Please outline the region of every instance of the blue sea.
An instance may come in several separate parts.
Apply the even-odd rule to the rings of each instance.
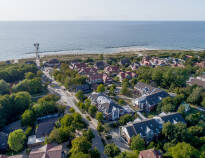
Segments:
[[[40,43],[40,49],[41,55],[64,53],[108,53],[131,50],[152,49],[160,49],[201,50],[205,49],[205,22],[193,22],[189,21],[179,22],[145,21],[73,21],[66,21],[58,22],[52,21],[54,22],[0,22],[0,60],[16,59],[30,57],[34,56],[34,48],[33,43],[37,42]]]

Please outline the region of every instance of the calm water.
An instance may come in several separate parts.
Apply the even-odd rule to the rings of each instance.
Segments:
[[[205,49],[205,22],[0,22],[0,60],[14,59],[19,58],[33,56],[34,49],[33,44],[36,41],[40,43],[40,50],[43,54],[60,53],[64,52],[71,53],[81,53],[90,52],[92,53],[103,52],[107,53],[131,48],[134,49],[140,48],[155,49]]]

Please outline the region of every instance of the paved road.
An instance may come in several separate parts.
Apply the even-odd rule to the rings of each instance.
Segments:
[[[58,87],[56,88],[52,88],[54,87],[49,86],[49,90],[59,94],[61,97],[61,101],[65,103],[66,103],[66,105],[75,109],[75,111],[81,114],[84,120],[89,126],[90,130],[91,129],[95,136],[94,140],[93,138],[92,146],[97,148],[101,154],[101,156],[102,158],[106,158],[106,156],[104,154],[104,146],[99,135],[98,131],[96,130],[97,124],[97,120],[93,119],[91,121],[87,120],[86,115],[81,112],[75,104],[75,99],[68,91],[64,90],[66,88],[62,86],[61,86],[51,77],[47,71],[43,71],[43,72],[48,78],[52,80],[52,84],[58,85]]]

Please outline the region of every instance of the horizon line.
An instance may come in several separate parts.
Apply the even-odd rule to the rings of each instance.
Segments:
[[[0,22],[205,22],[205,18],[204,20],[114,20],[116,19],[112,20],[99,20],[101,19],[95,20],[82,20],[78,19],[80,20],[0,20]]]

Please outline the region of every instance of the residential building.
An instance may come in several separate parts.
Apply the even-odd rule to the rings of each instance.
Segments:
[[[0,153],[5,153],[6,152],[8,148],[8,143],[7,145],[8,139],[8,134],[3,132],[0,132]]]
[[[104,61],[97,61],[95,64],[95,68],[99,70],[104,70],[105,66],[105,65]]]
[[[64,146],[60,145],[47,144],[43,146],[38,148],[32,149],[29,155],[29,158],[65,158],[65,154],[63,152],[63,147]]]
[[[118,75],[120,82],[121,82],[125,79],[131,79],[138,76],[137,75],[137,74],[133,72],[120,72]]]
[[[143,138],[144,138],[146,142],[150,142],[153,138],[157,138],[159,134],[160,134],[164,123],[169,122],[173,123],[174,124],[181,122],[181,123],[185,123],[185,121],[181,114],[177,113],[169,113],[167,114],[163,113],[159,114],[161,115],[156,116],[151,119],[147,119],[143,120],[135,121],[134,122],[121,127],[120,126],[120,130],[121,138],[129,144],[131,143],[131,138],[134,136],[139,135]]]
[[[113,80],[110,76],[109,78],[109,74],[108,76],[105,72],[103,75],[103,80],[104,84],[110,84],[114,81]]]
[[[119,117],[125,113],[125,111],[122,107],[118,105],[112,100],[107,96],[105,94],[101,93],[97,93],[93,92],[89,97],[90,101],[91,99],[91,104],[96,106],[98,110],[99,111],[103,113],[105,119],[108,120],[114,120],[119,119]]]
[[[197,77],[196,78],[192,77],[187,81],[187,84],[192,85],[197,85],[205,89],[205,74],[202,75]]]
[[[49,67],[59,67],[60,65],[60,61],[57,59],[53,59],[49,60],[49,61],[44,63],[44,66]]]
[[[79,71],[83,68],[86,68],[88,66],[84,63],[76,62],[71,62],[71,65],[70,63],[69,68],[74,70]]]
[[[55,123],[58,119],[58,117],[53,117],[55,118],[41,119],[39,122],[36,127],[35,134],[35,135],[30,136],[29,135],[27,144],[30,148],[31,147],[42,145],[45,140],[45,137],[48,136],[54,127],[55,125]]]
[[[105,72],[106,73],[111,76],[114,76],[118,74],[120,70],[118,66],[107,66],[107,68],[106,66],[104,70]]]
[[[162,153],[161,155],[160,151],[153,149],[150,149],[141,151],[140,152],[138,156],[138,158],[162,158]]]
[[[201,61],[203,62],[197,62],[195,65],[201,68],[205,68],[205,61]]]
[[[103,74],[97,73],[93,74],[92,74],[88,76],[88,83],[91,84],[96,84],[103,83]]]
[[[132,100],[134,106],[136,106],[141,109],[145,111],[150,111],[154,109],[156,105],[160,103],[162,99],[168,97],[169,95],[168,93],[158,88],[156,88],[141,82],[138,82],[135,87],[135,89],[139,91],[141,95],[141,97]]]
[[[129,66],[131,62],[130,63],[130,59],[126,58],[124,58],[120,60],[120,64],[124,66]]]
[[[96,74],[97,73],[97,69],[92,67],[82,67],[79,71],[78,73],[82,75],[85,75],[90,76],[88,75]]]
[[[82,84],[84,85],[76,85],[71,88],[74,92],[82,91],[84,94],[89,93],[92,91],[90,85],[86,84]]]
[[[140,66],[140,64],[138,63],[134,63],[130,65],[130,68],[133,70],[137,70]]]
[[[8,134],[18,129],[23,129],[24,131],[24,129],[21,125],[21,121],[19,120],[14,122],[13,122],[3,127],[2,132],[6,133],[7,134]]]

